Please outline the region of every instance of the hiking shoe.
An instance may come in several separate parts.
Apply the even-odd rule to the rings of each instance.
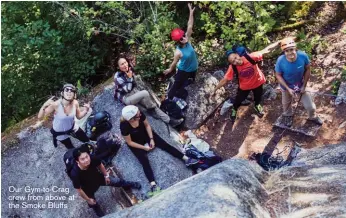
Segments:
[[[179,119],[176,119],[170,118],[169,124],[173,127],[175,127],[181,124],[184,120],[183,118]]]
[[[291,127],[293,123],[293,116],[283,116],[283,124],[288,127]]]
[[[235,121],[237,117],[237,110],[236,110],[233,108],[232,108],[230,117],[231,121]]]
[[[323,121],[321,120],[322,119],[317,116],[313,118],[308,118],[309,121],[313,122],[318,125],[322,125],[323,123]]]
[[[255,105],[254,108],[258,116],[258,117],[262,118],[264,115],[263,107],[259,104],[257,105]]]
[[[191,158],[187,158],[189,159],[185,161],[185,165],[188,167],[192,165],[196,164],[200,161],[199,160]]]

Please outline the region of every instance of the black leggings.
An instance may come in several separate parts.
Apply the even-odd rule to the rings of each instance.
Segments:
[[[191,72],[187,72],[179,70],[178,71],[174,78],[175,78],[174,84],[172,86],[168,93],[168,97],[169,99],[173,99],[175,96],[179,96],[179,94],[183,88],[195,81],[196,73],[198,71]],[[192,81],[190,82],[189,83],[189,78]]]
[[[233,105],[234,109],[237,110],[241,104],[241,102],[245,100],[250,92],[251,91],[252,91],[254,95],[255,105],[257,105],[261,103],[263,91],[263,85],[260,85],[260,86],[254,89],[250,90],[241,90],[239,87],[238,90],[235,101]]]
[[[142,165],[144,172],[149,182],[154,182],[155,180],[153,172],[151,167],[149,161],[147,154],[147,151],[129,146],[130,149]],[[155,146],[165,151],[175,157],[181,159],[183,158],[184,154],[166,142],[160,137],[157,134],[153,132],[153,136],[155,144]]]
[[[75,132],[71,133],[71,137],[72,136],[83,142],[88,142],[89,140],[89,139],[84,131],[80,128]],[[69,149],[74,148],[74,147],[70,138],[66,138],[68,139],[61,140],[60,142],[65,145],[67,149]]]

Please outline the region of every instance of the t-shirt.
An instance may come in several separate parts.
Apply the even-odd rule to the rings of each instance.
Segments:
[[[290,62],[287,60],[285,55],[281,55],[277,60],[275,67],[275,71],[279,74],[281,74],[286,83],[290,88],[295,89],[300,88],[303,84],[303,78],[305,70],[305,66],[309,64],[310,62],[308,55],[304,52],[299,50],[297,52],[297,58],[294,62]],[[282,85],[280,85],[282,89],[286,90],[285,89]]]
[[[242,58],[243,64],[241,65],[235,65],[237,70],[238,70],[239,85],[241,90],[249,90],[254,89],[265,83],[266,81],[265,77],[261,70],[259,69],[258,65],[252,65],[244,56],[240,58]],[[232,65],[229,65],[229,67],[224,77],[224,78],[228,80],[232,80],[234,76]],[[248,55],[255,61],[259,61],[263,60],[263,58],[262,54],[258,52],[255,52]]]
[[[79,164],[74,164],[74,165],[71,172],[71,178],[74,188],[78,189],[82,189],[88,196],[92,193],[96,192],[99,187],[104,184],[105,184],[105,180],[103,175],[102,174],[97,168],[101,163],[102,162],[98,159],[93,157],[91,157],[90,166],[85,170],[80,169],[78,165]]]
[[[148,134],[144,125],[144,121],[146,118],[146,117],[142,112],[141,115],[139,122],[139,126],[136,128],[132,127],[128,121],[124,121],[120,123],[120,127],[121,133],[123,136],[127,136],[130,135],[132,141],[142,145],[146,144],[149,140],[149,138]]]

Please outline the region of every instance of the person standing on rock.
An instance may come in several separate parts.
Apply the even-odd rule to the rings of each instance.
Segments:
[[[125,58],[119,58],[118,63],[119,71],[115,73],[114,77],[115,89],[115,98],[119,100],[126,105],[133,105],[139,103],[144,106],[147,110],[149,114],[150,114],[155,118],[161,119],[162,121],[171,125],[174,127],[180,125],[183,121],[183,119],[178,119],[178,120],[171,118],[165,113],[157,107],[157,106],[150,97],[150,93],[146,90],[138,91],[136,88],[135,75],[132,68],[128,62]]]
[[[151,191],[154,192],[160,189],[156,183],[153,172],[148,159],[147,153],[155,148],[156,146],[172,155],[173,156],[179,159],[184,160],[186,165],[188,166],[197,162],[197,160],[189,158],[180,151],[170,145],[154,132],[153,132],[151,127],[147,120],[145,115],[141,113],[137,106],[132,105],[128,105],[122,109],[122,116],[120,126],[121,133],[130,149],[142,165],[145,174],[150,183],[151,187]]]
[[[261,104],[263,91],[263,85],[266,81],[265,77],[260,68],[258,67],[257,62],[262,61],[263,59],[263,55],[267,54],[273,50],[274,48],[278,46],[278,42],[271,44],[262,50],[250,54],[246,53],[245,47],[235,45],[232,49],[227,51],[226,54],[227,59],[230,65],[224,77],[215,88],[214,93],[234,78],[234,75],[237,74],[239,82],[239,86],[232,109],[230,118],[233,122],[237,117],[237,111],[243,101],[247,98],[248,94],[252,91],[254,95],[254,99],[255,103],[254,108],[256,112],[259,117],[263,117],[264,113],[263,108]]]
[[[95,157],[90,157],[88,145],[83,144],[82,146],[73,150],[73,157],[76,162],[73,167],[70,173],[70,177],[72,181],[74,187],[82,198],[87,201],[89,207],[93,209],[98,216],[101,217],[105,215],[96,201],[95,197],[95,193],[100,186],[108,186],[129,188],[133,188],[140,189],[141,185],[136,182],[130,182],[113,177],[109,175],[101,161]]]
[[[189,17],[187,29],[186,33],[181,29],[177,28],[172,30],[171,37],[173,41],[177,42],[177,46],[174,53],[174,57],[173,61],[168,69],[163,72],[166,75],[174,71],[178,64],[178,71],[175,76],[175,80],[173,84],[168,93],[168,98],[172,99],[175,97],[179,97],[179,93],[181,93],[181,89],[195,81],[196,74],[198,67],[198,62],[196,53],[190,42],[194,20],[194,10],[196,9],[191,7],[193,6],[189,3],[188,5],[189,9]]]
[[[86,134],[75,122],[75,116],[79,119],[85,116],[90,108],[90,104],[86,104],[83,106],[87,109],[82,111],[81,112],[78,101],[76,99],[76,92],[77,90],[75,86],[71,84],[65,84],[61,92],[61,99],[55,100],[54,102],[52,98],[46,101],[40,109],[38,116],[40,120],[46,116],[54,112],[53,126],[51,132],[53,135],[53,143],[56,148],[57,146],[57,141],[59,141],[66,146],[67,149],[74,148],[71,140],[69,137],[70,135],[74,137],[83,142],[88,142],[89,140]]]
[[[291,126],[293,122],[292,99],[298,95],[301,95],[300,99],[308,113],[309,120],[319,125],[323,125],[323,121],[316,115],[316,106],[313,101],[309,93],[306,92],[306,87],[311,75],[311,68],[310,61],[308,55],[304,52],[297,49],[295,41],[293,37],[289,37],[281,40],[280,45],[283,53],[277,60],[275,67],[275,74],[278,81],[280,85],[282,92],[282,100],[284,121],[285,125],[289,127]]]

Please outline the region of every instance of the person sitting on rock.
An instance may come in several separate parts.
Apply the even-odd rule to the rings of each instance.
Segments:
[[[141,113],[137,106],[132,105],[128,105],[122,109],[122,115],[121,119],[120,126],[121,133],[127,144],[132,152],[140,162],[143,168],[145,174],[150,183],[151,187],[151,191],[154,192],[160,189],[156,183],[153,172],[148,159],[147,152],[153,150],[156,146],[167,152],[176,158],[184,160],[186,165],[189,166],[192,164],[196,163],[197,160],[189,158],[180,151],[170,145],[154,132],[148,122],[145,115]]]
[[[255,103],[254,108],[257,113],[258,117],[263,117],[264,114],[262,105],[261,105],[263,90],[263,85],[266,81],[264,74],[262,72],[256,63],[263,60],[263,55],[268,53],[278,45],[278,41],[268,46],[260,51],[254,52],[250,54],[245,53],[245,48],[240,46],[233,46],[233,49],[227,51],[226,54],[227,59],[230,65],[224,77],[215,88],[214,93],[234,78],[234,74],[238,73],[237,74],[239,82],[239,86],[232,109],[230,118],[233,122],[237,117],[237,111],[243,101],[247,98],[248,94],[252,91],[254,95],[254,99]],[[244,54],[241,57],[238,53],[238,49],[242,49]]]
[[[72,181],[74,187],[82,198],[87,201],[89,207],[93,209],[98,216],[101,217],[105,215],[96,201],[95,197],[95,193],[100,186],[108,186],[129,188],[133,188],[140,189],[141,185],[137,182],[130,182],[123,180],[119,179],[109,175],[101,161],[95,157],[90,157],[88,145],[84,144],[81,146],[73,150],[73,157],[76,162],[73,167],[70,173],[70,177]]]
[[[178,28],[172,30],[171,35],[172,40],[176,41],[177,45],[176,49],[174,53],[174,57],[173,61],[168,69],[163,72],[166,75],[174,71],[178,63],[178,71],[175,76],[175,80],[174,83],[168,92],[168,98],[172,100],[175,96],[176,97],[182,98],[179,93],[183,93],[180,91],[187,85],[195,80],[196,74],[198,67],[198,62],[196,53],[194,49],[189,41],[191,37],[194,19],[193,15],[195,8],[192,8],[192,6],[189,2],[188,6],[189,8],[189,17],[187,29],[186,33],[182,30]]]
[[[280,85],[282,92],[282,100],[284,121],[285,125],[289,127],[293,124],[292,98],[299,94],[301,95],[300,99],[308,113],[308,120],[312,121],[321,126],[323,122],[316,114],[316,106],[313,101],[309,93],[306,92],[306,87],[311,75],[311,70],[310,61],[308,55],[304,52],[297,49],[295,41],[293,37],[289,37],[281,40],[280,45],[283,53],[277,60],[275,67],[275,74],[278,81]]]
[[[157,107],[157,106],[150,97],[149,91],[145,90],[139,91],[134,87],[136,86],[135,77],[132,67],[129,65],[128,61],[124,58],[119,58],[118,63],[119,71],[115,73],[114,77],[115,89],[115,98],[116,98],[126,105],[134,105],[138,103],[144,106],[153,117],[161,119],[162,121],[171,125],[174,127],[180,125],[183,121],[183,119],[178,119],[178,120],[171,118],[165,113]]]
[[[53,143],[56,148],[57,146],[57,140],[66,146],[67,149],[74,148],[74,147],[69,136],[71,135],[79,140],[83,142],[87,142],[90,140],[85,133],[75,122],[75,116],[79,119],[85,116],[90,108],[90,104],[86,104],[83,106],[87,109],[82,111],[81,112],[78,101],[76,99],[76,87],[71,84],[64,84],[61,94],[61,98],[53,102],[53,98],[46,101],[40,109],[38,115],[38,119],[41,119],[46,116],[54,112],[53,126],[51,132],[53,135]]]

